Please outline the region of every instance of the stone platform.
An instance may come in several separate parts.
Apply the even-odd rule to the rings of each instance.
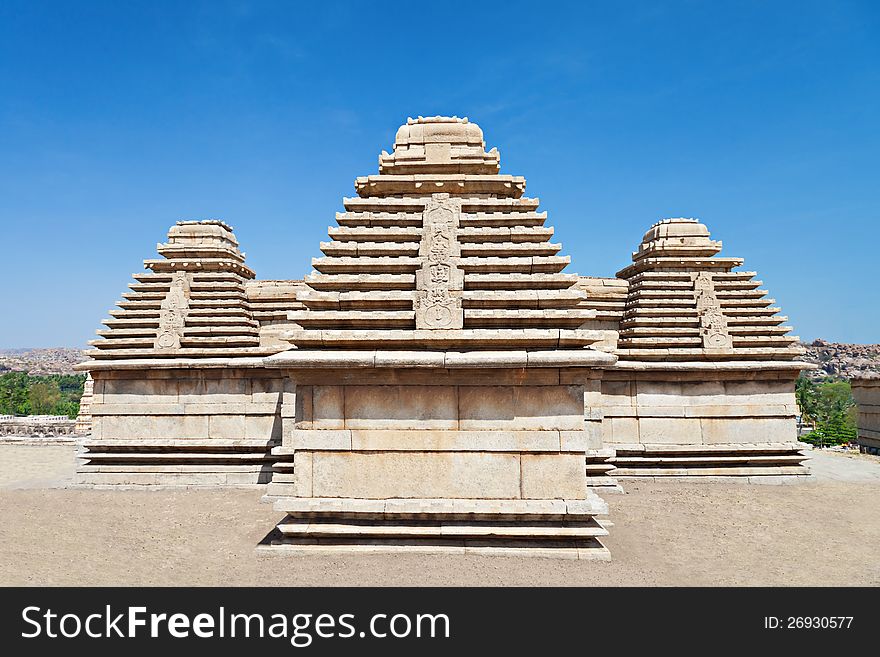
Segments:
[[[808,457],[800,452],[807,446],[799,443],[739,443],[735,444],[703,445],[623,444],[616,445],[614,463],[617,467],[614,475],[620,479],[651,477],[722,477],[745,478],[768,477],[795,477],[809,475],[809,469],[802,464]]]
[[[285,498],[276,502],[275,509],[288,514],[277,526],[277,534],[261,548],[269,552],[316,553],[349,552],[383,552],[387,551],[460,554],[479,554],[609,560],[611,554],[599,539],[609,533],[597,517],[607,515],[607,506],[597,495],[591,494],[584,499],[569,500],[451,499],[385,499]]]

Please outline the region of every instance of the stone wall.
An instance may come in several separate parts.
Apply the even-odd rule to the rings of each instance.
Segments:
[[[49,416],[45,415],[27,416],[2,415],[0,419],[0,437],[37,438],[55,438],[68,437],[74,435],[75,421],[65,416]]]
[[[858,410],[858,443],[861,451],[876,454],[880,453],[880,378],[872,378],[870,379],[853,379],[851,383],[853,396],[856,402]]]
[[[805,474],[797,440],[796,416],[798,411],[793,389],[794,370],[776,372],[713,372],[709,375],[700,371],[666,372],[605,371],[602,382],[602,398],[597,412],[602,415],[603,445],[615,448],[615,476],[776,476]]]
[[[415,497],[490,499],[582,498],[585,493],[585,453],[600,446],[600,423],[583,417],[584,399],[599,396],[599,379],[554,369],[460,371],[376,370],[354,373],[329,370],[291,372],[285,392],[283,446],[272,451],[279,458],[269,494],[308,497],[368,498]]]
[[[81,467],[82,483],[114,485],[171,485],[255,484],[268,482],[272,470],[268,454],[272,446],[280,442],[281,432],[280,406],[282,385],[277,373],[259,369],[193,368],[189,369],[155,369],[145,372],[134,370],[93,370],[94,394],[91,407],[92,434],[85,444],[87,450]]]

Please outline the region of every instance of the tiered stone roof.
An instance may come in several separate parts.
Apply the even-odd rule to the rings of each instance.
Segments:
[[[345,212],[337,213],[337,226],[329,228],[330,241],[321,243],[322,257],[313,259],[314,271],[303,280],[306,286],[296,297],[305,309],[290,313],[289,318],[300,326],[285,336],[297,349],[513,350],[518,349],[581,349],[601,339],[596,331],[582,329],[583,323],[596,317],[596,309],[580,306],[587,298],[577,275],[563,272],[571,259],[560,254],[561,245],[550,241],[555,230],[546,225],[547,213],[538,211],[539,199],[524,197],[525,181],[522,177],[500,174],[497,149],[486,152],[481,129],[471,122],[453,116],[410,119],[397,132],[393,152],[379,155],[379,174],[356,178],[357,197],[344,199]]]
[[[220,220],[180,221],[169,230],[167,243],[156,245],[160,258],[143,261],[147,272],[133,275],[135,282],[103,323],[108,328],[97,332],[101,339],[90,342],[96,348],[88,354],[97,359],[234,356],[259,353],[259,323],[253,316],[245,289],[246,282],[254,277],[254,272],[245,265],[245,258],[230,227]]]
[[[629,287],[625,309],[621,320],[617,355],[624,360],[790,360],[804,352],[797,337],[787,335],[791,328],[782,324],[788,319],[780,315],[753,272],[733,270],[743,264],[742,258],[718,257],[723,243],[711,239],[707,227],[695,219],[674,218],[658,222],[649,229],[632,258],[633,264],[618,272],[617,276],[628,281]]]

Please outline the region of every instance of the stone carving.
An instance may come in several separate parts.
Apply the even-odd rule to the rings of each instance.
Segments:
[[[3,414],[0,418],[0,437],[10,437],[53,438],[74,435],[76,422],[66,416],[36,415],[19,417]]]
[[[715,292],[713,280],[710,273],[704,271],[693,275],[697,311],[700,321],[700,334],[702,338],[704,349],[716,351],[727,351],[733,349],[732,339],[728,331],[727,324]]]
[[[419,253],[422,265],[416,273],[415,319],[417,329],[461,329],[463,325],[462,296],[464,273],[458,266],[461,252],[457,237],[461,206],[459,200],[449,198],[449,194],[434,194],[426,205],[423,215],[423,230]]]
[[[185,325],[185,320],[189,310],[190,276],[185,272],[175,272],[169,291],[161,304],[158,332],[154,347],[160,350],[175,350],[180,349]]]

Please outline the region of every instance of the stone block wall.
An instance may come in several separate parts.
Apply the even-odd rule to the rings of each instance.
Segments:
[[[276,372],[256,369],[193,368],[189,369],[172,369],[93,371],[95,381],[92,405],[92,435],[85,443],[84,462],[80,469],[82,483],[101,485],[178,485],[255,484],[268,482],[271,474],[269,450],[281,441],[281,383]]]
[[[272,451],[279,458],[269,494],[308,497],[363,498],[416,497],[506,499],[582,498],[586,489],[585,454],[600,446],[600,421],[584,418],[584,397],[600,395],[599,380],[549,369],[539,370],[456,371],[379,370],[357,373],[326,371],[291,372],[282,413],[284,417],[283,446]]]
[[[602,416],[603,444],[616,449],[615,476],[680,476],[703,475],[730,476],[776,476],[805,474],[797,440],[796,417],[798,413],[793,384],[794,372],[639,372],[605,371],[600,406],[594,410]]]
[[[857,404],[858,414],[857,422],[858,428],[858,436],[857,441],[860,447],[860,451],[875,454],[880,454],[880,379],[853,379],[851,383],[853,396]]]

